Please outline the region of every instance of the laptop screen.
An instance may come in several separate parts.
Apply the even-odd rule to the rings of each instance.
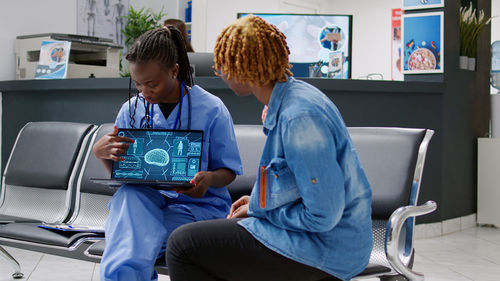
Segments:
[[[127,137],[134,140],[134,143],[130,143],[125,155],[121,155],[125,160],[117,162],[113,162],[112,173],[112,178],[117,179],[130,179],[147,180],[170,181],[190,181],[196,173],[200,170],[202,150],[203,131],[185,130],[141,129],[119,129],[118,135]]]

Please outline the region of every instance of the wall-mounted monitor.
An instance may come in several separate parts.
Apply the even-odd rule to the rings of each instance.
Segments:
[[[304,77],[309,77],[309,65],[322,67],[324,77],[327,73],[324,72],[332,71],[332,57],[338,62],[339,53],[344,57],[343,63],[337,67],[342,73],[339,78],[350,78],[351,74],[352,56],[351,52],[352,46],[352,15],[314,14],[300,14],[238,13],[238,17],[242,17],[250,14],[261,17],[268,22],[276,26],[280,31],[284,33],[290,52],[289,61],[293,65],[292,70],[295,76]]]

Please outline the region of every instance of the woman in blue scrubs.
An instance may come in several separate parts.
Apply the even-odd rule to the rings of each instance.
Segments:
[[[182,34],[174,26],[147,31],[134,43],[126,57],[129,62],[130,73],[139,93],[123,104],[117,116],[114,131],[101,138],[92,148],[95,155],[110,172],[112,161],[124,160],[119,155],[124,154],[132,140],[117,135],[117,128],[140,128],[204,130],[201,168],[192,181],[193,187],[187,190],[171,191],[160,191],[148,186],[124,185],[117,190],[109,205],[109,215],[105,225],[106,245],[100,268],[101,272],[101,280],[157,280],[157,274],[154,270],[155,260],[165,254],[165,244],[172,231],[181,225],[191,222],[225,217],[229,211],[231,200],[226,186],[234,180],[236,174],[241,174],[242,168],[234,133],[232,118],[222,101],[218,98],[192,83],[192,74]]]

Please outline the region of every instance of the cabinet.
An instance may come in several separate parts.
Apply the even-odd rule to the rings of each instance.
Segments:
[[[492,224],[498,227],[500,226],[500,138],[478,138],[478,183],[477,206],[477,222],[480,224]]]

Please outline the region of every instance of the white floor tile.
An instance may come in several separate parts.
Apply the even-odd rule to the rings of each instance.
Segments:
[[[94,271],[95,263],[83,261],[51,255],[44,255],[39,264],[30,275],[28,279],[30,281],[45,281],[62,280],[83,281],[87,281],[91,280]]]
[[[491,227],[472,227],[450,234],[433,238],[419,239],[415,241],[416,255],[414,265],[415,271],[424,273],[426,281],[487,281],[500,280],[500,229]],[[99,264],[32,252],[13,248],[4,247],[21,263],[21,267],[27,281],[49,281],[60,280],[83,281],[99,281]],[[0,258],[0,281],[13,281],[11,275],[13,271],[8,263]],[[428,230],[432,235],[442,230],[436,224],[435,228]],[[170,281],[169,276],[159,275],[159,281]],[[366,281],[374,281],[378,279],[359,279]]]
[[[14,248],[1,246],[7,251],[19,262],[21,267],[21,271],[24,275],[26,277],[33,271],[40,261],[43,255],[43,254],[35,252]],[[11,276],[14,272],[13,268],[11,264],[2,258],[0,258],[0,281],[7,280],[13,281],[12,280]]]

